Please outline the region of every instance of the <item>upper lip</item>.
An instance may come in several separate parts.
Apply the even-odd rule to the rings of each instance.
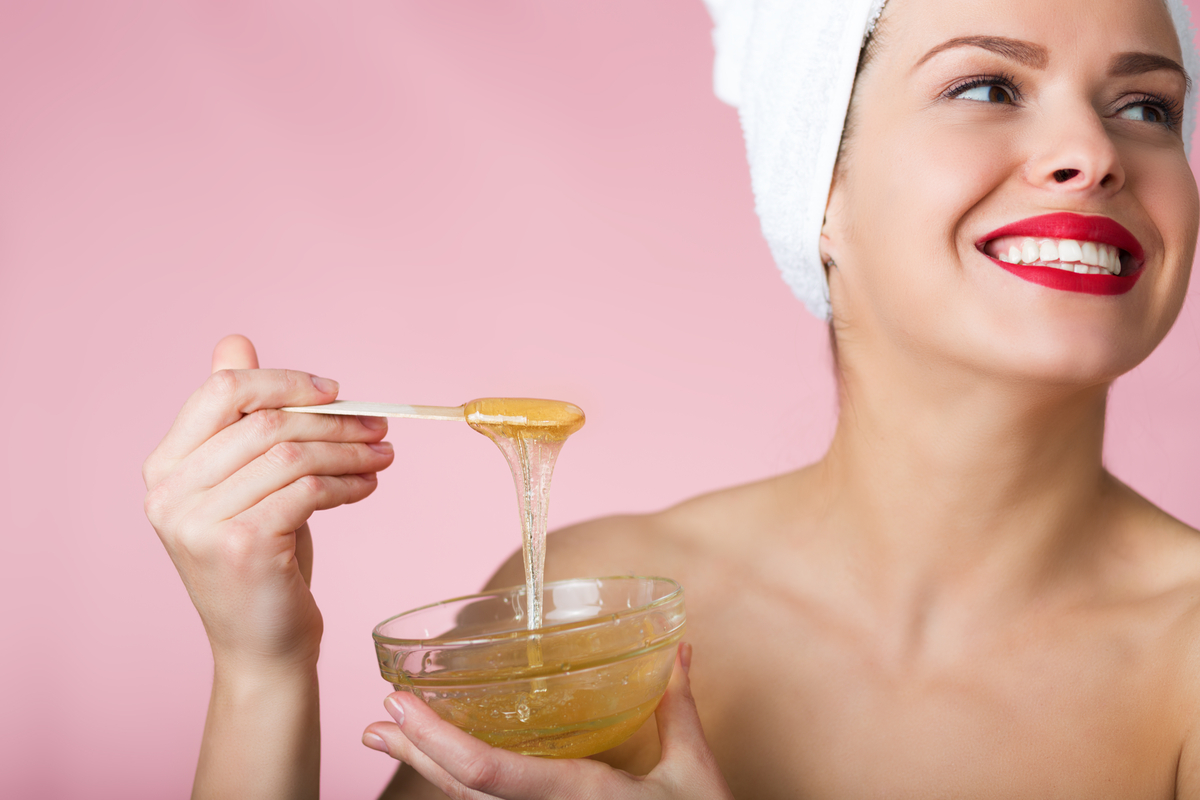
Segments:
[[[1024,236],[1087,241],[1114,246],[1128,253],[1139,266],[1144,262],[1144,250],[1136,237],[1126,228],[1110,218],[1102,216],[1087,216],[1066,212],[1059,212],[1032,217],[1006,225],[986,235],[976,244],[981,249],[987,242],[1002,236]]]

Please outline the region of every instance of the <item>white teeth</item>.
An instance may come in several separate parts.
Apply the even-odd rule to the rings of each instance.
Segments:
[[[1116,275],[1121,274],[1120,252],[1116,247],[1109,245],[1100,245],[1098,248],[1098,266],[1104,271]]]
[[[1002,262],[1016,264],[1036,264],[1079,274],[1120,274],[1120,251],[1115,246],[1093,242],[1067,239],[1044,239],[1005,237],[993,244],[988,253],[996,253],[995,257]]]
[[[1082,261],[1082,250],[1080,244],[1073,240],[1064,240],[1059,244],[1058,251],[1058,260],[1065,262],[1077,262]]]
[[[1021,257],[1021,261],[1025,263],[1033,263],[1038,260],[1040,253],[1040,249],[1036,243],[1031,239],[1026,239],[1022,244]]]
[[[1086,264],[1095,266],[1099,265],[1099,254],[1097,245],[1092,242],[1083,242],[1081,249],[1081,261]]]
[[[1107,271],[1117,274],[1120,274],[1120,265],[1119,254],[1116,248],[1106,245],[1100,247],[1100,261],[1099,266]]]

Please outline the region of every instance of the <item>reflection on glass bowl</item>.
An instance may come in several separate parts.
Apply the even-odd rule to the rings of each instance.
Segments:
[[[409,691],[426,701],[441,717],[489,744],[525,754],[566,758],[582,757],[606,750],[625,740],[653,713],[669,681],[685,621],[682,589],[671,579],[629,576],[565,580],[545,584],[543,593],[544,627],[533,631],[526,629],[527,588],[520,586],[444,601],[397,615],[379,624],[372,633],[382,674],[397,690]]]

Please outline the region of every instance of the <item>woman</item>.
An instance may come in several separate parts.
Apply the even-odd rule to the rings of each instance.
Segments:
[[[387,797],[727,797],[1000,796],[1023,797],[1200,797],[1200,554],[1200,534],[1163,513],[1104,471],[1101,458],[1107,387],[1151,353],[1176,318],[1184,297],[1196,240],[1200,200],[1185,156],[1182,116],[1189,87],[1178,37],[1164,0],[891,0],[863,57],[820,233],[839,373],[841,411],[835,439],[822,461],[794,473],[702,497],[657,515],[599,520],[557,533],[549,550],[547,579],[629,572],[672,575],[687,588],[694,669],[680,669],[659,711],[659,739],[649,727],[599,760],[647,778],[636,779],[596,761],[545,762],[490,749],[440,721],[410,695],[389,698],[394,722],[370,724],[363,741],[404,761]],[[146,466],[149,512],[206,623],[217,669],[195,794],[298,796],[315,793],[319,614],[306,587],[312,556],[304,521],[313,510],[365,498],[393,456],[373,422],[270,412],[283,405],[328,402],[337,388],[302,373],[259,371],[249,342],[234,338],[217,347],[213,378],[192,398]],[[520,583],[516,557],[498,571],[492,585]],[[1099,260],[1107,275],[1077,273],[1083,260]]]

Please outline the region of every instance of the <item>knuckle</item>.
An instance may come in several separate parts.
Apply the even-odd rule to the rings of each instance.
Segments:
[[[206,392],[219,401],[229,401],[236,397],[240,386],[240,380],[235,370],[227,369],[222,369],[210,375],[206,382]]]
[[[340,442],[336,444],[337,459],[347,465],[347,471],[352,472],[352,467],[358,467],[369,461],[375,453],[367,444],[354,442]]]
[[[148,519],[156,529],[164,525],[169,520],[169,512],[172,505],[169,486],[163,480],[147,491],[144,501],[144,511]]]
[[[463,765],[461,782],[468,788],[488,794],[497,788],[501,772],[495,761],[485,754],[473,758]]]
[[[262,409],[252,413],[245,418],[250,427],[252,436],[256,439],[262,441],[274,441],[278,439],[284,426],[286,412],[282,412],[277,409]]]
[[[445,794],[452,800],[476,800],[478,794],[475,790],[464,784],[450,779],[450,783],[442,788]]]
[[[305,451],[297,442],[285,441],[273,445],[268,451],[267,455],[276,466],[285,469],[294,468],[303,464],[305,457]]]
[[[353,503],[370,496],[378,487],[378,480],[373,477],[368,477],[363,474],[353,476],[353,482],[350,486]],[[372,472],[367,475],[374,475]]]
[[[142,468],[142,475],[144,484],[148,490],[159,483],[158,476],[158,470],[156,457],[156,453],[152,453],[143,463]]]
[[[303,389],[309,389],[312,385],[310,376],[306,373],[294,370],[282,370],[282,381],[287,390],[292,391]]]
[[[245,571],[247,567],[256,561],[257,551],[257,540],[256,531],[246,525],[231,523],[222,531],[219,548],[221,562],[235,571]]]
[[[324,490],[324,482],[319,476],[311,475],[306,475],[296,480],[295,484],[297,488],[304,497],[309,498],[314,498],[322,494]]]
[[[210,551],[205,546],[208,540],[201,531],[190,528],[186,528],[177,533],[169,544],[168,549],[172,554],[173,558],[177,558],[177,563],[195,564],[207,562]]]

